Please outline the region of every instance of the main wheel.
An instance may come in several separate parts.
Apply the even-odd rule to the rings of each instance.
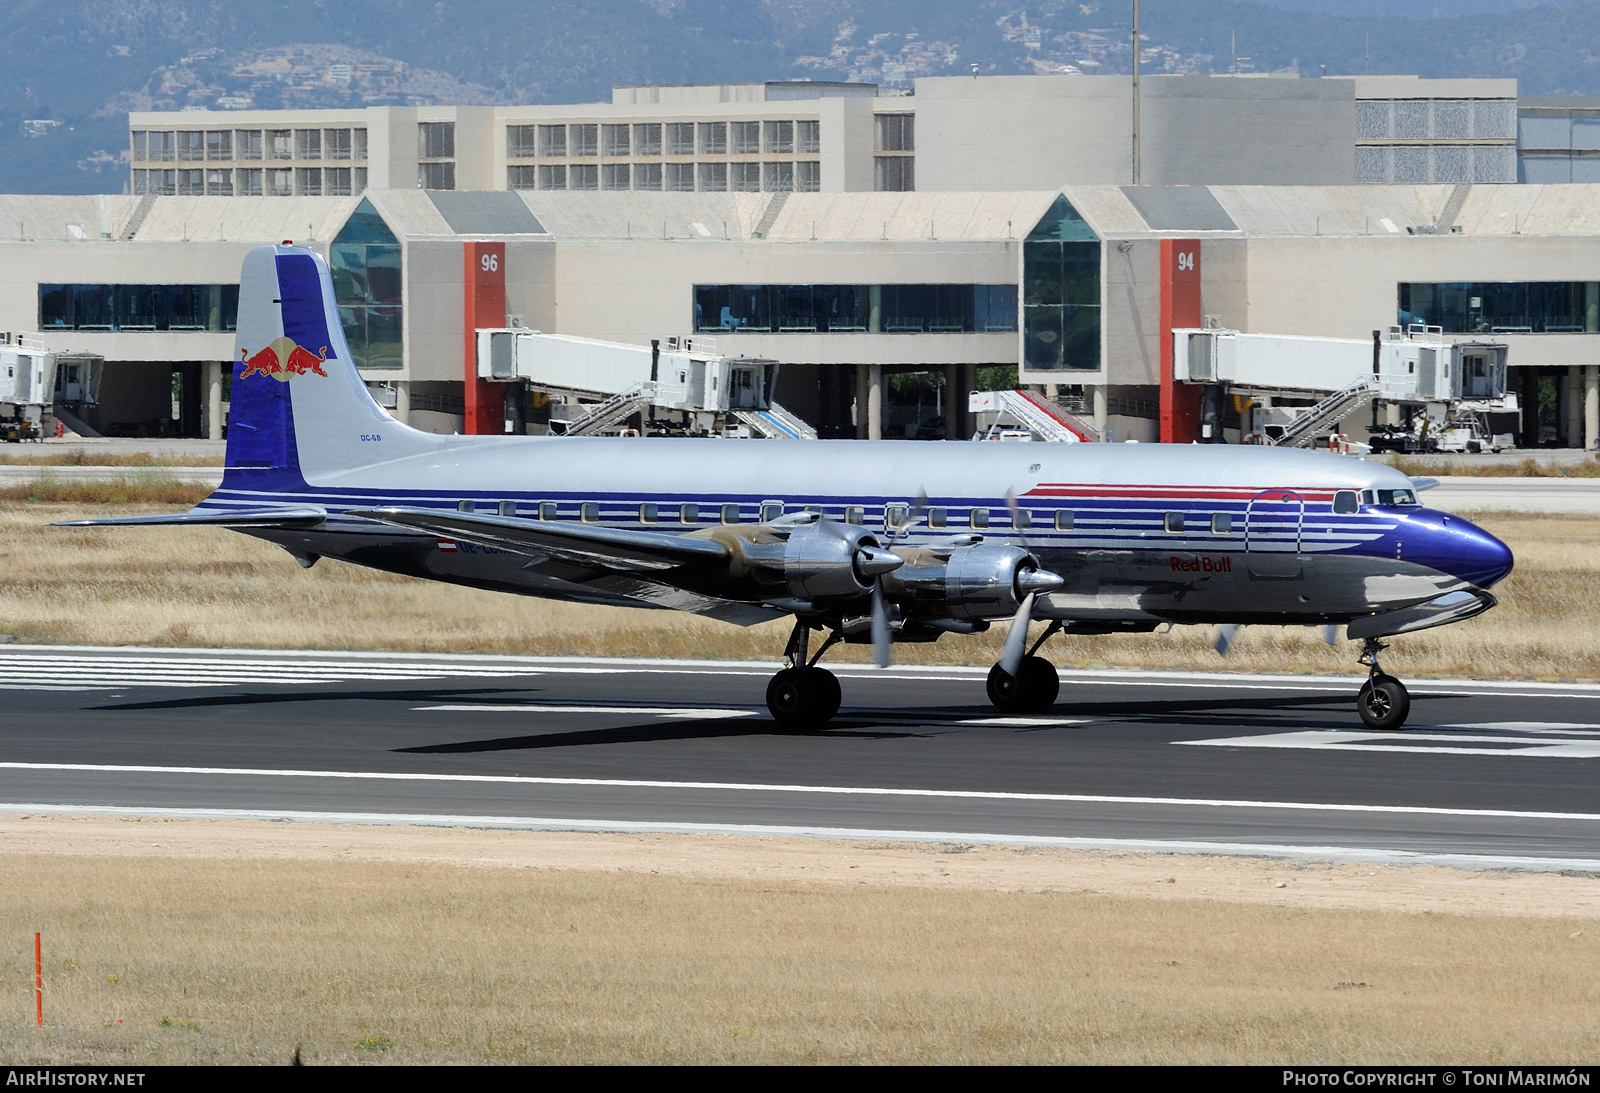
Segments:
[[[1379,675],[1363,684],[1358,694],[1357,707],[1363,722],[1374,731],[1392,731],[1400,729],[1404,725],[1409,713],[1410,700],[1407,690],[1399,680],[1387,675]]]
[[[832,673],[820,668],[786,668],[775,674],[767,688],[767,705],[775,720],[784,725],[814,725],[824,723],[836,715],[841,699],[840,686]]]
[[[1006,713],[1036,713],[1049,709],[1059,693],[1059,679],[1055,668],[1049,661],[1037,656],[1024,657],[1019,667],[1017,677],[1013,677],[998,664],[992,667],[987,680],[988,697],[995,707]]]
[[[804,669],[814,682],[817,705],[814,712],[816,721],[820,723],[829,721],[836,716],[842,703],[842,691],[837,677],[828,670],[818,667]]]

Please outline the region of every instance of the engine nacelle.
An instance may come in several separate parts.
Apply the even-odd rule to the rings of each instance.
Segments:
[[[875,576],[900,565],[899,557],[881,549],[875,536],[859,526],[815,523],[797,528],[790,534],[784,546],[782,558],[783,576],[791,595],[809,601],[862,596],[869,593]]]
[[[1013,615],[1029,592],[1047,591],[1062,584],[1061,578],[1040,569],[1036,558],[1018,547],[981,544],[953,549],[946,558],[929,551],[901,551],[911,555],[904,566],[888,576],[885,589],[891,598],[906,604],[909,613],[926,613],[973,619],[994,619]]]

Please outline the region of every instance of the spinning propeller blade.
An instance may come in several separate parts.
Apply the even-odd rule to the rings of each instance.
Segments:
[[[1023,600],[1013,618],[1004,643],[999,665],[1007,675],[1016,678],[1024,653],[1032,611],[1036,598],[1036,593],[1029,592]]]
[[[877,667],[886,668],[890,665],[891,639],[884,594],[882,588],[882,578],[880,577],[872,584],[871,599],[871,634]]]
[[[1223,657],[1227,657],[1236,640],[1240,628],[1239,624],[1224,624],[1220,629],[1215,644],[1215,648],[1218,654]]]

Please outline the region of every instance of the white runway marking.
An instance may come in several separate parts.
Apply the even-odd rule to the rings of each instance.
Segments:
[[[800,794],[1103,804],[1364,813],[1585,821],[1600,821],[1600,814],[1411,806],[1037,793],[998,791],[808,785],[556,777],[313,770],[265,768],[225,768],[115,764],[0,762],[0,770],[51,771],[89,773],[251,777],[589,787],[632,789],[643,788],[680,791]]]
[[[752,717],[758,715],[755,709],[619,706],[542,705],[536,704],[517,705],[483,704],[445,704],[412,707],[416,711],[545,713],[582,714],[615,714],[648,715],[671,718],[718,719]]]
[[[958,720],[955,724],[985,726],[1048,727],[1062,727],[1095,723],[1090,719],[1056,719],[1044,717],[1017,717],[998,716]]]
[[[1174,742],[1190,746],[1291,749],[1376,753],[1440,754],[1560,758],[1600,758],[1600,736],[1588,726],[1523,722],[1449,726],[1440,728],[1484,731],[1447,732],[1416,730],[1383,733],[1340,730],[1313,730],[1246,736]]]
[[[152,818],[265,820],[341,824],[436,826],[570,832],[674,834],[708,834],[990,845],[1020,845],[1054,848],[1136,852],[1241,855],[1312,861],[1337,860],[1383,864],[1431,864],[1460,868],[1587,872],[1600,872],[1600,860],[1525,856],[1436,853],[1356,847],[1186,840],[1117,839],[915,830],[580,819],[446,814],[245,809],[151,808],[13,803],[0,803],[0,812],[18,814],[110,815]]]

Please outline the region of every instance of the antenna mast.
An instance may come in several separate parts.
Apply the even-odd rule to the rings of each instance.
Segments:
[[[1140,22],[1140,0],[1132,0],[1132,155],[1131,168],[1132,184],[1139,185],[1141,180],[1140,157]]]

